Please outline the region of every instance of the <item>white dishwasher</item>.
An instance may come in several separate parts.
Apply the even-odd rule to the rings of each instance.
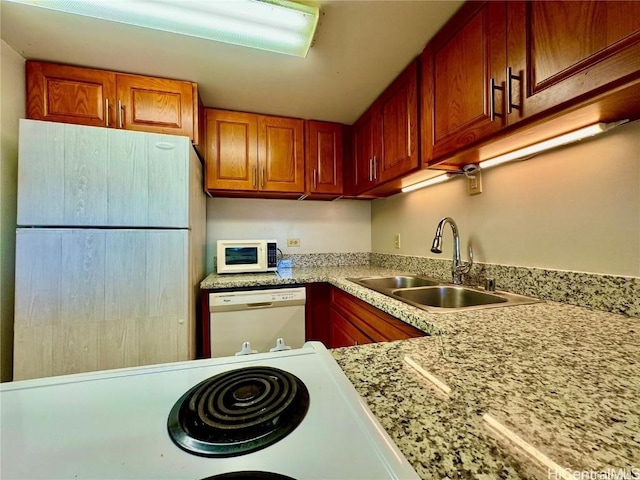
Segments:
[[[285,344],[293,348],[301,348],[305,341],[305,311],[306,293],[303,287],[258,290],[215,292],[209,294],[211,357],[220,357],[233,355],[240,351],[244,342],[250,342],[251,348],[259,352],[267,352],[275,346],[278,338],[284,339]]]

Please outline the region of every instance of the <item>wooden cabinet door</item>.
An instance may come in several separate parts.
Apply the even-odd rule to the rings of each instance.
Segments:
[[[423,105],[423,158],[428,159],[438,157],[474,143],[501,129],[505,124],[502,90],[504,86],[506,66],[506,16],[505,3],[501,1],[468,2],[445,28],[441,30],[423,53],[422,59]]]
[[[205,182],[207,190],[238,190],[253,191],[257,190],[258,180],[257,115],[247,113],[210,109],[206,109],[205,116],[206,139],[205,158]]]
[[[325,346],[329,346],[331,341],[330,334],[331,329],[329,320],[330,302],[330,290],[331,286],[327,283],[310,283],[305,285],[306,289],[305,322],[305,341],[321,341]]]
[[[133,75],[117,74],[117,95],[119,103],[116,107],[117,112],[116,119],[118,128],[148,132],[188,136],[194,139],[194,114],[193,83]]]
[[[405,70],[390,86],[381,96],[378,101],[380,118],[381,134],[380,157],[375,169],[377,182],[382,182],[392,179],[409,172],[419,167],[418,142],[418,95],[417,82],[418,78],[417,61],[413,61]]]
[[[330,337],[331,339],[330,348],[334,348],[352,346],[373,343],[373,340],[367,336],[353,325],[347,319],[334,309],[330,309]]]
[[[258,120],[258,147],[259,191],[278,192],[304,193],[305,182],[304,173],[304,150],[303,146],[304,130],[304,121],[300,119],[268,116],[259,115]]]
[[[370,109],[353,125],[352,136],[352,141],[353,181],[354,194],[359,194],[376,185],[374,166],[377,159],[376,154],[378,150],[379,140],[379,118],[374,109]]]
[[[116,95],[116,75],[112,73],[98,70],[31,61],[26,61],[27,100],[27,118],[37,120],[70,123],[93,126],[113,126]]]
[[[529,1],[508,2],[508,63],[514,77],[510,79],[512,90],[512,106],[508,122],[513,123],[541,112],[558,109],[564,104],[581,96],[611,88],[640,76],[640,1],[578,1],[572,0],[547,2]]]
[[[307,192],[312,194],[316,193],[323,194],[336,194],[341,195],[343,191],[343,125],[336,123],[313,121],[307,121],[306,126],[306,174]]]

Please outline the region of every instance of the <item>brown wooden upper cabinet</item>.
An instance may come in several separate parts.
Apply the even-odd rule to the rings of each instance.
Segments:
[[[33,61],[26,62],[27,85],[27,118],[41,120],[142,131],[148,132],[189,136],[195,144],[199,144],[198,119],[198,96],[196,83],[125,74],[93,69]]]
[[[501,105],[502,93],[499,89],[504,85],[506,56],[505,47],[505,3],[491,1],[486,3],[472,2],[465,4],[455,17],[433,39],[422,54],[423,112],[424,137],[423,154],[426,159],[442,155],[499,130],[505,121]]]
[[[418,62],[416,59],[401,73],[354,125],[352,142],[353,152],[353,189],[355,194],[360,194],[378,185],[410,172],[419,167],[418,137]]]
[[[526,1],[507,2],[507,66],[510,75],[507,79],[506,107],[510,124],[554,108],[585,95],[597,93],[603,89],[611,89],[631,79],[640,77],[640,4],[637,0],[625,1],[571,1],[550,2]]]
[[[305,184],[304,177],[303,120],[213,109],[205,109],[206,137],[205,161],[206,169],[206,189],[212,191],[229,192],[233,191],[263,193],[280,193],[303,194]]]
[[[374,109],[370,108],[359,118],[353,126],[352,132],[352,136],[353,194],[359,194],[368,190],[377,184],[374,170],[379,150],[379,117]]]
[[[305,127],[306,189],[307,195],[311,198],[317,195],[335,197],[343,195],[343,125],[338,123],[315,121],[306,121]]]
[[[467,2],[427,46],[422,55],[422,153],[426,163],[453,153],[465,147],[475,144],[518,122],[549,116],[609,90],[640,76],[640,1],[605,2],[596,0],[582,1],[511,1]]]

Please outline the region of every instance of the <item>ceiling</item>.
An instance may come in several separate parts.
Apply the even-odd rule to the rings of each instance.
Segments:
[[[462,4],[462,0],[418,1],[322,1],[315,3],[320,6],[321,15],[313,46],[306,58],[294,57],[84,17],[13,3],[1,0],[1,38],[26,59],[36,59],[146,75],[197,81],[204,106],[346,123],[352,124],[405,66],[419,54],[429,40]]]

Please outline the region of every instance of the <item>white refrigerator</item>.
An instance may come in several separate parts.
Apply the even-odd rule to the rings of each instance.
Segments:
[[[14,347],[14,380],[185,360],[195,358],[196,303],[199,297],[199,283],[204,275],[206,204],[203,188],[202,165],[187,137],[164,135],[22,119],[20,123],[18,181]]]

